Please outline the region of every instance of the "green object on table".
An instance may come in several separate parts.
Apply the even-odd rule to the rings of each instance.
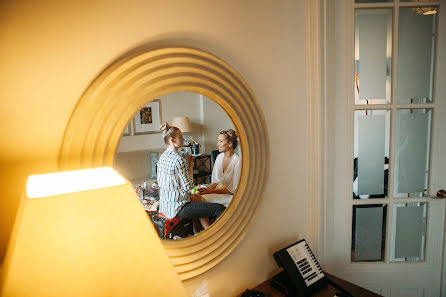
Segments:
[[[198,185],[191,190],[191,194],[196,194],[198,191],[199,186]]]

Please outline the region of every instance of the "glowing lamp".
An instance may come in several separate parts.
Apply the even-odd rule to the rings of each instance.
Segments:
[[[112,168],[100,168],[29,176],[27,184],[26,195],[22,199],[13,229],[1,275],[0,296],[5,297],[30,296],[34,297],[57,296],[186,296],[185,291],[166,254],[158,236],[134,192],[132,186]]]

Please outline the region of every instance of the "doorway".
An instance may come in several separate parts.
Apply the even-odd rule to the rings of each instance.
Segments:
[[[379,1],[342,0],[331,3],[325,0],[325,38],[327,51],[325,65],[327,81],[325,85],[326,101],[325,160],[328,173],[325,185],[324,250],[325,270],[384,296],[440,296],[442,279],[445,213],[444,200],[430,198],[440,189],[446,188],[446,90],[444,81],[446,60],[445,21],[440,14],[440,1],[426,3],[411,1]],[[330,78],[336,81],[329,83]]]

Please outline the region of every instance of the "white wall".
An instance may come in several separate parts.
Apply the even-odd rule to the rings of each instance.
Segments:
[[[145,0],[109,1],[27,1],[2,2],[0,12],[0,173],[0,257],[3,256],[25,179],[26,174],[57,169],[57,157],[66,124],[78,100],[91,81],[106,67],[118,57],[136,46],[146,44],[178,44],[196,47],[214,54],[227,62],[241,74],[253,90],[264,113],[271,144],[271,170],[263,204],[248,234],[234,251],[222,262],[206,273],[185,283],[190,293],[206,279],[212,297],[237,295],[245,289],[263,281],[278,270],[272,256],[274,251],[305,235],[306,124],[305,81],[305,0],[269,1],[265,0],[189,1],[176,0],[166,1]]]
[[[200,144],[202,149],[201,153],[208,153],[212,150],[216,149],[217,138],[221,130],[230,129],[234,129],[234,125],[228,115],[220,106],[210,99],[197,93],[189,92],[173,92],[160,97],[161,121],[172,124],[173,117],[182,116],[189,117],[192,128],[192,132],[183,132],[183,136],[188,139],[192,138]],[[122,137],[118,147],[117,152],[124,152],[149,149],[159,149],[166,148],[160,133],[138,135],[134,133],[134,122],[132,118],[131,123],[131,135]]]
[[[235,129],[234,125],[223,109],[218,106],[215,102],[205,97],[203,97],[204,125],[203,129],[204,143],[204,152],[209,154],[213,150],[217,149],[216,145],[218,136],[220,131],[230,129]]]
[[[174,92],[160,97],[161,118],[162,122],[167,122],[171,124],[174,117],[179,116],[186,116],[190,119],[193,132],[183,133],[186,138],[201,136],[202,134],[201,115],[200,111],[201,101],[201,96],[198,94],[190,92]],[[139,135],[135,135],[132,131],[132,135],[122,137],[117,151],[122,152],[139,150],[164,148],[165,146],[163,139],[162,134],[158,133]]]

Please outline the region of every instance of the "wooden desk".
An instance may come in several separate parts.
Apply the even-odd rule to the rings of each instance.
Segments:
[[[324,272],[327,278],[339,285],[347,291],[352,295],[356,297],[378,297],[382,296],[375,293],[348,282],[337,277]],[[265,293],[269,297],[287,297],[279,291],[274,288],[270,286],[270,280],[267,280],[252,289]],[[314,297],[333,297],[336,293],[340,291],[333,286],[328,284],[311,296]]]

